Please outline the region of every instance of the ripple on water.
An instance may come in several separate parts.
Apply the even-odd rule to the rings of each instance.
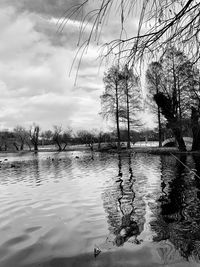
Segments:
[[[30,227],[25,229],[26,234],[27,233],[31,233],[39,230],[43,227],[39,226],[33,226],[35,227]]]
[[[185,255],[195,256],[194,246],[199,247],[198,233],[199,212],[200,204],[198,198],[199,189],[195,179],[189,179],[189,174],[182,169],[173,158],[136,154],[130,157],[121,155],[94,154],[94,160],[91,160],[91,152],[66,153],[38,153],[38,155],[29,154],[21,156],[11,155],[7,163],[3,164],[0,174],[0,263],[0,267],[27,267],[30,263],[34,267],[45,261],[49,267],[52,259],[63,257],[73,258],[75,260],[82,254],[93,256],[94,244],[104,248],[104,252],[99,257],[104,257],[110,248],[118,253],[122,247],[126,251],[131,248],[133,253],[137,252],[137,266],[147,266],[141,249],[148,250],[150,266],[159,266],[164,260],[169,266],[178,260],[184,261]],[[131,228],[128,224],[131,220],[138,225],[139,233],[134,235],[130,230],[129,235],[124,238],[119,238],[120,234]],[[112,266],[117,266],[117,253],[112,259]],[[182,232],[194,242],[189,244],[189,239],[184,239]],[[110,261],[106,258],[105,266],[109,266]],[[15,164],[18,168],[10,168],[11,163]],[[117,236],[121,243],[117,248]],[[90,266],[94,266],[94,264],[90,261]],[[192,251],[189,255],[189,247]],[[169,257],[173,254],[174,259]],[[190,165],[194,167],[191,160]],[[175,203],[172,208],[171,203]]]
[[[11,247],[15,246],[19,247],[17,248],[19,249],[20,244],[23,243],[29,239],[29,235],[20,235],[22,236],[18,236],[14,238],[9,239],[9,240],[2,244],[3,247],[11,248]]]

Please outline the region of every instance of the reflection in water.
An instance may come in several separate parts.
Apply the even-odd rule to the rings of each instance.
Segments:
[[[118,198],[119,208],[122,216],[121,219],[121,224],[118,230],[117,228],[115,233],[116,235],[115,241],[114,241],[117,246],[120,246],[124,244],[130,238],[134,236],[135,238],[135,242],[138,243],[137,236],[139,233],[139,228],[137,222],[133,220],[134,214],[134,203],[135,193],[133,189],[133,174],[131,164],[131,157],[129,153],[129,173],[130,175],[129,179],[125,179],[125,181],[122,179],[118,180],[119,184],[120,194],[121,194]],[[118,157],[119,162],[118,167],[119,165],[119,172],[118,176],[122,177],[123,175],[121,169],[121,158],[120,153]]]
[[[45,153],[18,155],[6,155],[7,161],[2,161],[0,175],[0,267],[55,266],[107,266],[111,267],[128,266],[160,266],[164,263],[168,266],[195,266],[193,262],[198,262],[200,255],[200,181],[200,160],[199,156],[185,156],[177,160],[171,156],[162,156],[142,154],[127,155],[129,154],[114,155],[93,152],[93,160],[90,152]],[[96,243],[102,251],[94,260],[93,252]],[[5,154],[0,156],[5,159]]]
[[[70,174],[71,170],[72,159],[68,158],[67,159],[59,158],[58,154],[54,154],[53,158],[47,157],[42,158],[38,153],[34,153],[29,160],[23,160],[13,161],[9,160],[5,163],[1,164],[1,175],[0,184],[5,185],[9,185],[10,183],[14,184],[15,183],[20,183],[29,185],[33,187],[35,186],[40,186],[49,180],[53,179],[55,182],[64,177],[65,170],[67,167],[68,175]]]
[[[168,242],[168,248],[170,245],[170,253],[168,249],[160,249],[160,253],[165,260],[169,262],[173,259],[177,257],[177,251],[179,251],[181,256],[188,260],[192,258],[198,261],[200,257],[200,200],[199,196],[200,188],[200,182],[198,177],[193,173],[188,171],[188,170],[185,166],[190,166],[190,169],[195,168],[199,177],[199,157],[193,157],[193,162],[191,156],[187,158],[184,154],[179,160],[175,160],[174,158],[162,157],[162,180],[161,182],[162,194],[158,199],[159,204],[154,211],[156,215],[156,219],[151,222],[151,226],[157,235],[152,239],[156,242],[163,243],[163,239]]]
[[[140,242],[137,237],[143,229],[144,220],[143,213],[140,215],[143,217],[138,220],[138,215],[135,209],[135,205],[138,205],[134,202],[136,195],[134,189],[134,185],[135,181],[132,168],[131,155],[123,159],[125,162],[125,168],[123,173],[122,169],[122,159],[120,153],[118,156],[118,172],[117,181],[115,178],[112,183],[103,195],[104,207],[108,215],[109,230],[113,237],[106,240],[116,246],[121,246],[131,238],[131,242],[133,242],[138,245]]]

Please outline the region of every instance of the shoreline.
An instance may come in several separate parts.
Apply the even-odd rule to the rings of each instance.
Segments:
[[[200,151],[188,151],[182,152],[184,151],[179,151],[178,148],[172,147],[134,147],[130,149],[128,149],[124,148],[119,151],[116,149],[95,149],[92,152],[90,148],[84,145],[73,145],[75,146],[70,146],[66,148],[66,149],[62,151],[58,151],[57,149],[39,148],[38,151],[30,150],[24,150],[20,151],[12,150],[4,151],[0,151],[0,154],[16,154],[35,153],[41,153],[45,152],[46,153],[51,152],[49,153],[55,152],[60,153],[78,151],[91,151],[92,154],[93,152],[108,153],[114,153],[112,154],[121,153],[119,154],[128,153],[145,153],[155,155],[165,155],[178,154],[182,155],[187,154],[185,155],[196,154],[200,154]]]

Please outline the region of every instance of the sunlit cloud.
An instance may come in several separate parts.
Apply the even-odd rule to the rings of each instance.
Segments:
[[[62,42],[58,39],[63,37],[64,33],[59,35],[51,23],[57,21],[53,16],[52,19],[42,18],[36,14],[28,12],[17,13],[15,6],[5,6],[0,11],[0,20],[2,28],[1,34],[0,53],[0,107],[0,128],[11,128],[19,124],[27,126],[34,122],[39,123],[44,130],[56,124],[61,124],[64,126],[72,126],[77,129],[84,128],[99,127],[100,118],[98,114],[100,110],[100,103],[99,99],[102,89],[102,77],[98,73],[97,51],[95,46],[89,47],[88,54],[82,58],[82,63],[79,68],[79,78],[75,87],[76,64],[72,70],[70,77],[69,74],[75,54],[74,39],[66,39]],[[74,26],[74,30],[70,25],[70,32],[78,33],[77,23],[71,22]],[[67,26],[65,32],[67,35]]]
[[[21,0],[19,1],[13,0],[0,1],[0,23],[1,27],[0,60],[0,129],[5,128],[12,128],[19,124],[27,127],[34,122],[38,123],[42,129],[50,128],[56,124],[66,126],[70,126],[76,129],[84,129],[101,128],[105,126],[99,114],[101,110],[100,101],[100,96],[105,88],[102,80],[105,69],[109,67],[109,64],[100,65],[99,54],[101,45],[105,42],[120,35],[120,26],[119,22],[113,14],[109,24],[105,25],[98,42],[93,40],[83,54],[79,53],[74,63],[74,59],[78,49],[77,45],[81,26],[85,29],[83,40],[91,30],[92,24],[84,22],[82,25],[78,18],[74,20],[70,18],[64,28],[59,28],[59,22],[65,22],[63,15],[68,8],[80,1],[60,0],[56,5],[54,1],[46,0],[31,1]],[[133,18],[128,27],[131,33],[136,30],[137,18]]]

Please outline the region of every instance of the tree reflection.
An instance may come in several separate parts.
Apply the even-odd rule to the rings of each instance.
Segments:
[[[153,240],[159,242],[164,240],[168,240],[173,244],[175,249],[180,252],[181,256],[188,260],[192,257],[199,261],[200,257],[200,185],[200,180],[196,175],[200,176],[200,164],[199,157],[193,157],[193,159],[184,155],[177,160],[167,157],[162,157],[162,165],[163,165],[161,186],[162,194],[157,201],[161,203],[160,204],[155,212],[156,218],[151,224],[152,229],[157,233]],[[196,173],[197,174],[188,170],[194,168]],[[168,255],[169,259],[173,255]],[[184,167],[189,165],[189,168]]]
[[[135,197],[134,185],[135,181],[132,168],[131,155],[128,156],[128,158],[122,158],[129,162],[125,162],[126,169],[122,172],[122,159],[120,153],[118,156],[118,174],[114,181],[112,181],[112,184],[103,195],[104,207],[108,215],[108,219],[109,229],[110,233],[114,236],[112,241],[113,245],[117,246],[121,246],[131,238],[131,242],[138,244],[140,243],[137,237],[140,233],[144,225],[139,225],[138,215],[136,214],[134,201]]]

